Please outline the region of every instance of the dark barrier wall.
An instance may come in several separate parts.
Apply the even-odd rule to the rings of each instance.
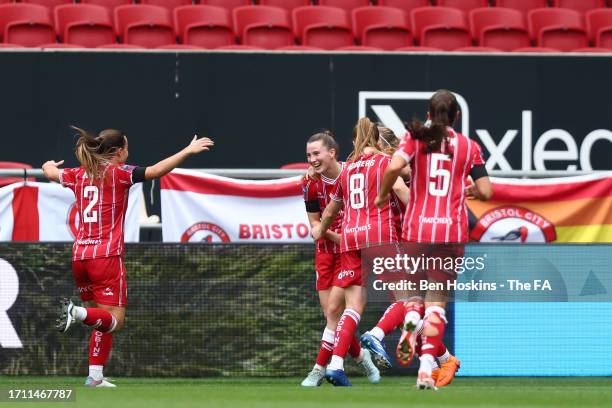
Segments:
[[[314,288],[314,251],[311,245],[135,245],[126,245],[125,263],[128,276],[128,308],[125,328],[114,336],[112,353],[106,374],[116,376],[303,376],[312,368],[325,324]],[[87,349],[89,329],[78,324],[66,334],[57,333],[52,327],[57,317],[59,299],[64,296],[78,297],[70,272],[70,244],[2,244],[0,251],[0,373],[7,375],[85,375],[87,371]],[[371,304],[362,319],[361,330],[372,327],[388,304]],[[396,333],[387,339],[393,350],[400,333]],[[357,366],[348,358],[351,373],[359,372]],[[446,343],[452,348],[452,330],[448,330]],[[14,335],[22,346],[16,347]]]
[[[67,126],[73,124],[95,130],[107,127],[123,128],[130,136],[131,162],[147,164],[183,147],[194,132],[216,138],[215,153],[188,160],[184,167],[277,167],[284,163],[304,160],[304,141],[311,133],[321,128],[332,128],[340,138],[343,158],[349,153],[351,128],[359,115],[359,94],[364,91],[395,92],[433,91],[439,88],[448,88],[462,95],[469,109],[463,115],[469,122],[469,133],[484,144],[487,157],[503,169],[564,169],[572,165],[579,169],[611,169],[612,139],[612,104],[609,99],[612,56],[578,56],[380,55],[185,53],[1,52],[0,57],[0,110],[2,116],[0,160],[26,161],[36,166],[48,158],[68,159],[67,165],[76,164],[72,154],[73,140]],[[388,121],[396,116],[404,119],[425,115],[426,104],[404,94],[373,99],[362,94],[366,115]]]

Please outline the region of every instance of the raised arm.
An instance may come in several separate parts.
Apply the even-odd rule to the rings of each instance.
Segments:
[[[196,135],[188,146],[177,153],[153,165],[146,168],[144,177],[147,181],[159,178],[168,173],[178,166],[189,156],[193,154],[197,154],[201,152],[210,150],[209,148],[213,146],[214,142],[210,139],[205,137],[198,139]]]
[[[59,160],[61,161],[56,162],[52,160],[49,160],[42,165],[42,169],[44,174],[48,180],[56,182],[60,182],[59,175],[61,170],[59,168],[64,162],[64,160]]]

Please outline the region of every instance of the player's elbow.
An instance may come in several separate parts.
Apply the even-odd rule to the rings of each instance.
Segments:
[[[478,198],[482,201],[487,201],[491,199],[493,195],[493,188],[491,183],[487,180],[483,180],[482,182],[478,183],[479,179],[476,183],[476,185],[478,192]]]

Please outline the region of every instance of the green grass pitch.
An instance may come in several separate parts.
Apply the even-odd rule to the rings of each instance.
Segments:
[[[436,392],[417,391],[413,388],[415,377],[386,377],[380,385],[371,385],[361,378],[354,378],[352,388],[335,388],[328,384],[315,389],[304,389],[299,386],[300,379],[181,379],[116,378],[117,389],[87,389],[82,386],[83,378],[67,377],[0,377],[0,388],[48,388],[71,387],[76,388],[76,402],[60,403],[0,403],[1,406],[41,408],[45,406],[59,407],[116,408],[217,407],[239,408],[243,407],[290,408],[313,407],[323,408],[338,407],[364,408],[395,407],[411,408],[430,407],[612,407],[612,379],[595,377],[577,378],[458,378],[451,385]]]

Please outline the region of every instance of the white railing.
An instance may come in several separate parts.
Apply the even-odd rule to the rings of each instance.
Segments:
[[[194,169],[203,173],[233,178],[254,179],[267,179],[282,178],[302,175],[304,171],[300,170],[264,169],[216,169]],[[490,170],[489,175],[496,177],[533,178],[558,177],[563,177],[593,174],[610,174],[612,177],[612,170],[598,170],[588,171],[576,170],[572,171],[562,170],[529,170],[531,171],[517,170],[504,171],[502,170]],[[41,169],[0,169],[0,177],[25,177],[45,178]]]

